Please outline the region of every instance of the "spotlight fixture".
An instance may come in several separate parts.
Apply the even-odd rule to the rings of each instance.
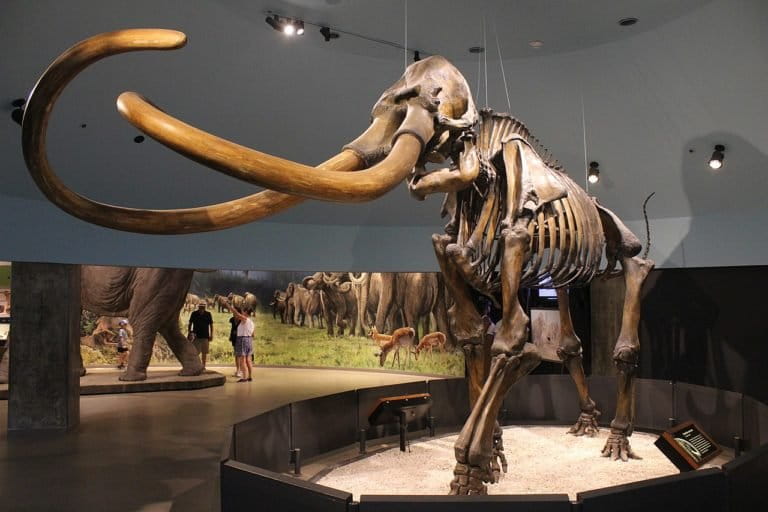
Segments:
[[[625,27],[634,25],[638,22],[638,18],[634,17],[624,17],[626,18],[621,18],[618,22],[619,26]]]
[[[589,165],[588,178],[589,183],[593,184],[598,183],[600,178],[599,163],[595,161],[591,161]]]
[[[304,22],[301,20],[296,20],[286,17],[274,14],[265,18],[265,22],[271,26],[275,30],[283,33],[289,36],[296,35],[304,35]]]
[[[538,49],[544,46],[544,42],[540,40],[532,40],[528,42],[529,46],[535,49]]]
[[[421,59],[420,53],[417,49],[416,51],[414,51],[413,61],[416,62],[420,61]]]
[[[339,34],[331,31],[330,27],[324,26],[322,27],[321,27],[319,31],[322,35],[324,38],[326,42],[328,42],[332,39],[336,39],[339,38]]]
[[[485,49],[484,47],[480,46],[473,46],[468,49],[469,53],[474,54],[479,54],[484,53]]]
[[[709,164],[710,168],[715,170],[719,169],[723,166],[724,158],[724,154],[725,148],[723,144],[718,144],[714,146],[714,151],[710,159]]]

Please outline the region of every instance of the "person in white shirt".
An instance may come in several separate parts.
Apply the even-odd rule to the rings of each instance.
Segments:
[[[252,381],[252,363],[250,357],[253,351],[253,335],[255,328],[253,321],[250,317],[252,310],[246,309],[242,312],[233,307],[228,301],[224,304],[232,313],[239,323],[237,327],[237,334],[235,342],[235,349],[236,365],[242,376],[237,382],[247,382]]]

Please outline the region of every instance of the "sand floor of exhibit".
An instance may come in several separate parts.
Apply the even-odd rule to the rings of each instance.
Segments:
[[[537,494],[564,493],[574,500],[578,492],[674,474],[680,472],[653,444],[659,435],[635,431],[631,438],[632,448],[643,460],[615,461],[599,456],[610,429],[602,428],[597,436],[590,438],[567,435],[565,426],[509,426],[504,428],[503,440],[509,468],[498,484],[489,486],[489,494]],[[361,494],[413,494],[417,495],[446,494],[455,462],[453,446],[456,434],[442,437],[423,439],[410,443],[410,451],[402,452],[396,447],[373,453],[369,456],[318,473],[317,483],[352,493],[357,500]],[[704,467],[719,466],[731,459],[732,455],[723,453]]]
[[[379,372],[270,368],[256,368],[253,382],[235,383],[232,367],[215,368],[226,376],[226,385],[196,390],[83,396],[80,401],[80,427],[66,434],[44,433],[26,436],[7,436],[8,401],[0,401],[0,510],[76,512],[90,511],[109,512],[210,512],[219,510],[219,463],[226,434],[233,424],[288,403],[355,389],[424,380],[423,376]]]

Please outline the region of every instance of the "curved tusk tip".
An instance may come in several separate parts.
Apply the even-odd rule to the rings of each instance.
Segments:
[[[180,31],[167,29],[156,29],[157,41],[162,47],[169,49],[176,49],[185,46],[187,42],[187,37],[185,33]]]
[[[168,40],[170,47],[174,48],[178,48],[184,46],[187,42],[187,38],[186,34],[180,31],[172,30],[166,30]]]

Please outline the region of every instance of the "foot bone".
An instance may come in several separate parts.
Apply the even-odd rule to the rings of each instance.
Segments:
[[[611,429],[611,432],[602,451],[602,456],[607,457],[611,457],[613,461],[620,459],[625,462],[629,459],[634,459],[641,460],[642,458],[634,453],[631,448],[628,437],[622,430],[615,429]]]
[[[587,435],[589,437],[594,437],[599,432],[598,419],[601,414],[596,408],[591,412],[582,412],[574,425],[569,429],[568,433],[577,436]]]

